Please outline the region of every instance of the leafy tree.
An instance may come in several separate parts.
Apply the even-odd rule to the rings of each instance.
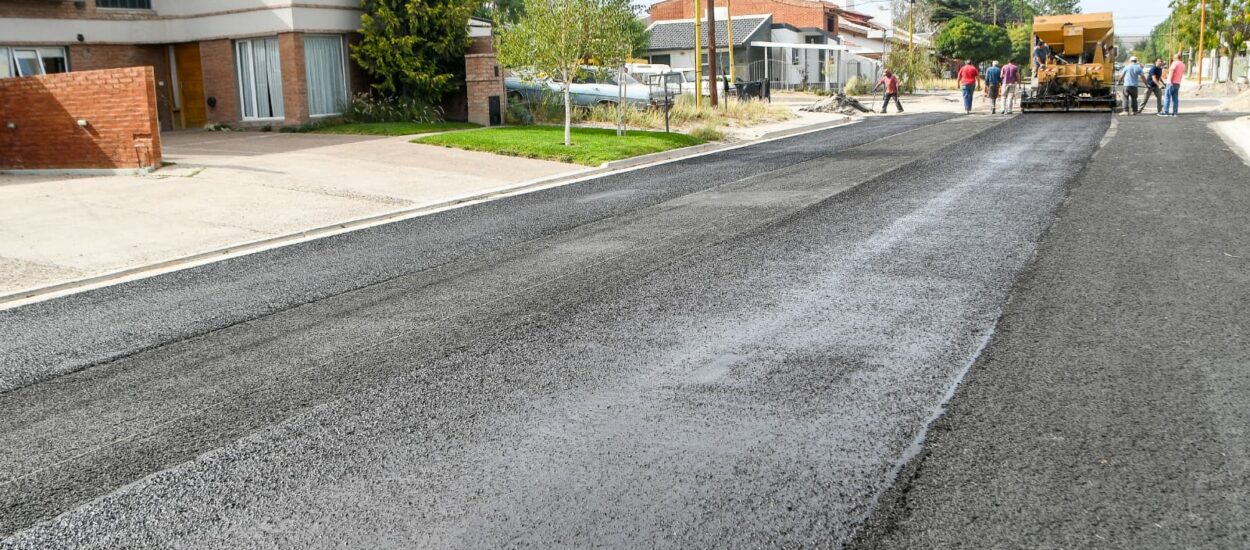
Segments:
[[[491,0],[480,5],[474,13],[475,16],[487,19],[494,21],[496,25],[500,25],[517,22],[524,13],[523,0]]]
[[[1080,0],[1031,0],[1032,8],[1037,15],[1053,15],[1081,13]]]
[[[920,9],[927,11],[930,15],[930,21],[935,24],[940,24],[948,22],[962,16],[984,24],[1003,25],[1013,22],[1021,22],[1030,21],[1035,12],[1031,0],[928,0],[923,2],[926,6]]]
[[[913,51],[905,44],[894,44],[885,59],[885,67],[891,70],[900,79],[899,86],[900,90],[905,93],[914,93],[918,80],[934,77],[937,73],[937,69],[932,52],[928,48],[916,47]]]
[[[524,13],[516,23],[502,27],[496,34],[498,60],[506,67],[517,69],[529,69],[541,75],[549,76],[560,85],[565,109],[564,142],[567,147],[571,145],[571,120],[572,108],[569,89],[574,79],[582,70],[582,63],[591,59],[614,61],[625,58],[632,44],[622,39],[626,19],[635,16],[627,0],[524,0]]]
[[[635,58],[642,58],[649,49],[650,34],[647,28],[647,22],[636,16],[629,19],[626,24],[627,38],[631,47],[631,55]]]
[[[1009,58],[1017,63],[1023,70],[1031,65],[1029,61],[1033,43],[1032,32],[1032,22],[1027,23],[1011,25],[1006,29],[1011,43],[1011,51]]]
[[[947,23],[934,39],[934,44],[939,54],[948,57],[962,59],[971,59],[975,62],[1009,58],[1012,52],[1012,44],[1006,30],[1001,27],[983,24],[962,16],[954,19]]]
[[[445,94],[462,86],[464,66],[463,56],[470,44],[467,27],[469,17],[477,4],[477,0],[362,0],[361,43],[352,50],[352,59],[375,79],[374,88],[385,94],[409,97],[431,104],[439,102]]]

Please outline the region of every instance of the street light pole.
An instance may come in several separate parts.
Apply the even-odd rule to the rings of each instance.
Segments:
[[[1198,59],[1197,63],[1198,75],[1198,86],[1202,86],[1203,74],[1203,61],[1205,46],[1205,21],[1206,9],[1205,11],[1206,0],[1201,0],[1200,5],[1200,34],[1198,46]]]

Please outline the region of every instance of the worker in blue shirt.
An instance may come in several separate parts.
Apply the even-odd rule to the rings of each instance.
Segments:
[[[1002,81],[1002,71],[999,66],[999,62],[995,60],[985,72],[984,76],[985,84],[985,92],[991,103],[991,114],[996,114],[997,110],[997,102],[1000,92]]]
[[[1129,63],[1122,71],[1118,81],[1124,84],[1124,96],[1125,110],[1120,114],[1127,115],[1137,115],[1139,110],[1138,105],[1138,90],[1143,72],[1143,68],[1138,62],[1138,58],[1134,56],[1129,59]]]

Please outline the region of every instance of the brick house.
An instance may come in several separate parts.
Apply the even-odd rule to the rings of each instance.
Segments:
[[[298,125],[336,114],[350,94],[368,91],[367,75],[350,60],[350,50],[359,39],[360,14],[359,0],[313,0],[302,2],[278,2],[271,0],[0,0],[0,78],[147,65],[154,69],[159,120],[162,129],[198,128],[214,122],[239,126]],[[489,48],[490,22],[469,21],[469,35],[477,37],[472,53]],[[465,116],[464,100],[453,98],[448,117]]]
[[[874,31],[881,31],[885,29],[872,22],[873,16],[840,6],[833,2],[822,0],[733,0],[733,15],[770,14],[774,24],[785,25],[800,29],[821,31],[830,36],[857,36],[866,38]],[[650,18],[652,22],[693,18],[693,3],[689,0],[664,0],[649,7]]]
[[[849,76],[877,74],[885,47],[886,28],[872,21],[874,17],[825,0],[734,0],[732,4],[735,74],[744,79],[757,80],[766,77],[777,86],[794,87],[842,85]],[[690,0],[662,0],[649,8],[651,40],[648,56],[650,63],[664,63],[680,69],[693,68],[694,58],[688,53],[693,47],[694,5]],[[729,45],[724,30],[729,13],[726,7],[718,6],[714,8],[717,21],[718,71],[723,74],[727,72],[727,60],[720,52]],[[766,22],[764,29],[755,26],[756,22]],[[701,61],[706,71],[707,61],[704,54]],[[702,43],[707,44],[706,25]],[[706,19],[705,13],[699,13],[700,19]]]

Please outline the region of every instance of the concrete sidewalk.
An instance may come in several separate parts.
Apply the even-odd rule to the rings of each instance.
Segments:
[[[164,134],[165,160],[177,163],[148,176],[100,176],[96,177],[0,175],[0,296],[86,278],[357,219],[446,202],[456,198],[514,186],[531,180],[587,170],[579,166],[411,144],[402,138],[244,132],[216,133],[195,131]]]

